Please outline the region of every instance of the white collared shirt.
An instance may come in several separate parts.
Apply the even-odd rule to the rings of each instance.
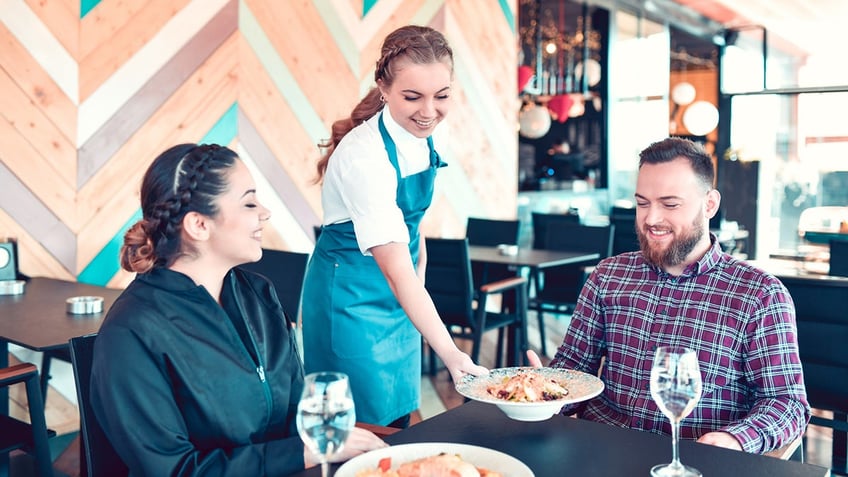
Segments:
[[[389,160],[378,126],[380,112],[346,134],[334,151],[329,160],[322,188],[322,203],[325,225],[353,221],[358,245],[363,254],[370,254],[369,249],[375,246],[393,242],[409,244],[410,239],[402,212],[396,203],[397,185],[396,171]],[[401,176],[405,177],[425,171],[430,166],[430,154],[426,139],[417,138],[407,131],[394,120],[385,105],[383,112],[383,120],[387,131],[396,145]]]

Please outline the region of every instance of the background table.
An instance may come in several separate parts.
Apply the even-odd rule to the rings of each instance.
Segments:
[[[27,281],[24,294],[18,295],[0,296],[0,367],[8,367],[8,342],[40,352],[67,348],[69,338],[98,332],[106,313],[122,290],[103,287],[49,278],[33,277]],[[66,299],[75,296],[100,296],[104,298],[103,312],[94,314],[78,315],[66,313]],[[0,412],[8,415],[8,390],[0,390]]]
[[[428,442],[446,442],[476,445],[504,452],[522,461],[532,469],[536,477],[589,476],[649,476],[651,466],[671,461],[671,437],[556,415],[548,420],[540,422],[525,422],[510,420],[494,405],[475,402],[469,402],[388,437],[386,441],[393,444]],[[680,443],[680,455],[683,463],[697,468],[706,476],[787,477],[821,477],[829,475],[829,470],[817,466],[721,448],[686,440]],[[304,476],[320,476],[320,469],[313,468],[294,475]]]

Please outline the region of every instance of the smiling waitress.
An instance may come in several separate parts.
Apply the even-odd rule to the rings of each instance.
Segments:
[[[386,36],[375,71],[376,85],[345,119],[333,123],[333,136],[317,168],[322,182],[323,229],[316,244],[305,279],[303,302],[303,333],[306,372],[330,370],[344,372],[350,377],[358,421],[406,428],[411,412],[419,408],[421,369],[421,334],[425,337],[457,381],[465,374],[485,374],[488,370],[477,365],[455,345],[424,286],[426,252],[418,226],[432,199],[437,168],[446,165],[435,151],[431,134],[450,109],[453,54],[442,33],[424,26],[404,26]]]

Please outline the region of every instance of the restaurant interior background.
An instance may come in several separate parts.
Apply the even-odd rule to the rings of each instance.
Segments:
[[[816,206],[846,206],[846,130],[838,114],[846,108],[848,79],[834,50],[843,44],[848,5],[839,0],[803,1],[611,0],[571,1],[557,0],[451,0],[315,2],[274,2],[259,0],[51,1],[7,0],[0,11],[0,159],[0,231],[18,240],[22,272],[121,287],[132,277],[118,269],[116,257],[125,229],[138,218],[138,187],[142,173],[158,152],[177,142],[222,142],[237,150],[257,176],[261,197],[275,213],[264,246],[308,252],[313,244],[312,227],[320,221],[320,190],[312,181],[319,142],[328,137],[330,123],[344,115],[373,81],[373,66],[380,40],[391,30],[405,23],[429,24],[445,32],[456,52],[455,106],[444,129],[447,162],[423,230],[430,236],[463,236],[467,216],[527,219],[530,211],[578,211],[586,223],[603,221],[611,205],[632,199],[638,151],[652,141],[674,133],[694,137],[715,150],[726,227],[740,226],[750,233],[743,253],[753,258],[802,245],[797,232],[803,210]],[[533,131],[533,118],[552,125],[543,135]],[[841,217],[825,217],[816,226],[839,227]],[[527,21],[535,19],[538,27],[529,37]]]

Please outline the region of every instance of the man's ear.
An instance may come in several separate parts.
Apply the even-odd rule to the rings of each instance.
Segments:
[[[706,214],[708,219],[712,219],[718,211],[720,205],[721,199],[721,195],[717,189],[712,189],[707,193],[706,204],[705,203],[706,210]]]
[[[197,212],[189,212],[184,217],[182,221],[183,232],[193,241],[205,241],[209,238],[211,225],[208,217]]]

